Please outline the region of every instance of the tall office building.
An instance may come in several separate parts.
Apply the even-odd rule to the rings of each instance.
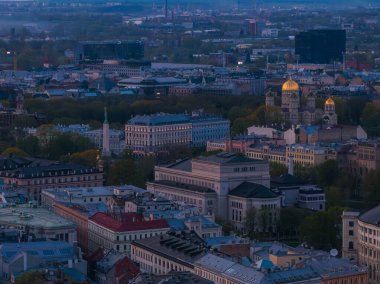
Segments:
[[[299,62],[304,63],[326,64],[335,62],[336,61],[343,62],[343,56],[346,50],[346,30],[334,30],[322,29],[320,30],[312,30],[304,32],[299,33],[295,38],[295,54],[299,56]]]
[[[139,60],[143,59],[144,55],[144,44],[140,41],[88,41],[84,42],[80,42],[77,46],[75,52],[75,57],[77,61],[90,60]]]

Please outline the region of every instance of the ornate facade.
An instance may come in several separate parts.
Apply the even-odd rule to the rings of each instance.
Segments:
[[[325,111],[316,107],[316,98],[314,93],[311,93],[305,97],[306,101],[302,106],[301,101],[300,88],[297,82],[289,78],[282,86],[281,105],[281,113],[285,122],[292,125],[296,125],[300,124],[307,125],[315,124],[322,119],[325,124],[332,125],[337,124],[337,116],[335,112],[335,106],[334,102],[330,97],[325,103]],[[275,106],[274,94],[271,92],[266,93],[266,106],[271,107]]]

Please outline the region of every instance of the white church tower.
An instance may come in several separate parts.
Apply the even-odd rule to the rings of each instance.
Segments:
[[[110,151],[109,132],[109,125],[107,115],[107,109],[105,106],[104,111],[104,119],[103,126],[102,145],[102,156],[110,156]]]

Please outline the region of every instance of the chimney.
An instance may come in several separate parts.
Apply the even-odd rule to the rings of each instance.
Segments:
[[[290,155],[288,159],[289,159],[288,172],[288,174],[293,176],[294,174],[294,166],[293,155]]]

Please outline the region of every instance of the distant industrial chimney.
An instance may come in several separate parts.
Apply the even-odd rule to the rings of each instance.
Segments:
[[[289,158],[288,173],[288,174],[293,176],[294,174],[294,166],[293,155],[290,155]]]
[[[167,21],[168,17],[168,0],[165,0],[165,18]]]

